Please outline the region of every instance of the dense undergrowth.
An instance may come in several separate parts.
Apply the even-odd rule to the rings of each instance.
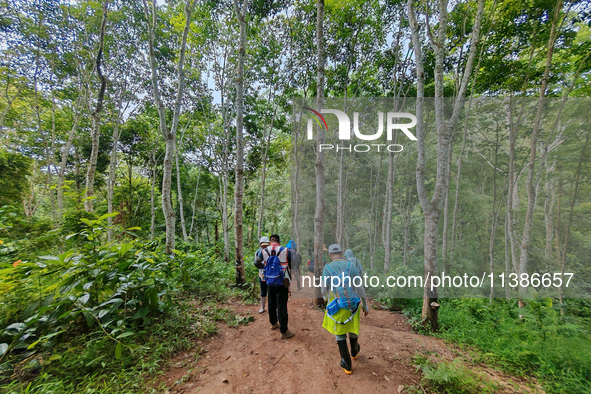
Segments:
[[[165,360],[180,350],[190,348],[195,340],[216,333],[216,321],[224,320],[231,325],[245,324],[250,320],[218,306],[218,302],[234,296],[249,301],[254,298],[253,285],[243,288],[233,288],[234,266],[220,261],[212,247],[206,253],[196,245],[179,241],[174,256],[166,256],[159,240],[142,241],[135,232],[140,229],[115,229],[116,242],[106,243],[106,215],[99,218],[85,217],[73,222],[78,231],[67,235],[63,228],[56,230],[47,229],[44,223],[21,223],[17,217],[4,210],[0,219],[0,298],[0,392],[137,392],[155,388],[155,382]],[[256,276],[255,270],[247,266],[247,276],[250,280]]]
[[[559,393],[579,393],[588,392],[591,382],[591,336],[589,320],[591,305],[587,300],[566,300],[564,307],[559,305],[558,300],[546,299],[527,300],[525,308],[519,308],[517,300],[496,299],[491,303],[486,299],[444,299],[440,300],[440,331],[435,335],[472,350],[473,362],[494,365],[516,376],[535,376],[546,392]],[[445,392],[467,392],[462,390],[475,384],[471,374],[461,372],[457,365],[445,364],[434,366],[426,362],[416,362],[425,373],[425,379],[432,388],[445,387]],[[388,306],[402,310],[416,329],[422,332],[421,319],[422,300],[412,299],[382,299]]]

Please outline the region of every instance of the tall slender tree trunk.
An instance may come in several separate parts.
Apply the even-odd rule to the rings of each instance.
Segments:
[[[107,196],[108,212],[109,214],[113,213],[113,207],[114,191],[116,174],[117,162],[118,144],[120,136],[121,116],[122,112],[123,92],[122,90],[117,105],[117,111],[113,128],[113,144],[111,154],[109,170],[109,174],[107,182]],[[110,215],[107,219],[108,221],[108,231],[107,236],[108,242],[112,242],[113,238],[112,223],[113,225],[113,219]]]
[[[584,160],[586,156],[587,145],[591,136],[591,131],[587,131],[585,141],[581,153],[573,181],[574,189],[570,204],[568,220],[566,224],[564,235],[564,239],[562,247],[561,262],[561,275],[563,278],[567,267],[567,250],[570,232],[574,214],[574,208],[577,200],[580,181],[581,170],[582,170]],[[564,283],[562,283],[560,290],[560,302],[563,303],[564,291]]]
[[[544,72],[541,83],[540,92],[540,96],[538,102],[538,106],[530,141],[530,153],[529,162],[527,167],[526,188],[528,199],[526,214],[520,248],[519,274],[527,273],[528,268],[529,252],[531,241],[531,235],[533,224],[536,195],[534,182],[535,164],[537,149],[537,142],[543,111],[543,105],[545,93],[547,87],[557,33],[557,28],[559,21],[560,12],[562,8],[562,0],[558,0],[553,17]],[[526,288],[520,286],[520,294],[525,295]]]
[[[300,165],[302,156],[301,149],[299,149],[299,139],[300,131],[299,126],[295,129],[295,134],[293,137],[295,141],[294,146],[294,154],[295,168],[293,177],[294,179],[294,186],[292,190],[293,195],[294,199],[292,207],[293,217],[294,222],[292,224],[297,246],[297,252],[301,254],[302,250],[299,223],[299,203],[300,199],[299,182]]]
[[[224,244],[224,260],[227,264],[230,260],[230,249],[228,216],[228,190],[229,162],[229,147],[230,133],[227,107],[225,98],[226,84],[227,79],[226,74],[227,69],[226,64],[229,55],[227,50],[223,58],[223,62],[221,66],[221,87],[220,91],[221,101],[222,123],[222,128],[224,133],[221,162],[221,177],[218,177],[219,185],[219,201],[221,202],[222,224],[222,229]],[[216,222],[215,243],[217,244],[219,237],[219,230]]]
[[[265,140],[265,147],[263,157],[263,163],[261,185],[261,193],[259,209],[258,221],[257,240],[261,238],[263,225],[264,205],[265,189],[266,181],[267,165],[268,151],[270,143],[274,122],[276,112],[277,108],[275,108],[270,124],[269,130]],[[294,225],[294,221],[292,217],[292,226]]]
[[[324,143],[325,135],[325,130],[319,126],[317,134],[315,169],[316,183],[316,205],[314,217],[314,257],[315,259],[314,274],[316,278],[321,278],[323,270],[324,221],[326,208],[325,203],[325,180],[324,155],[319,146]],[[326,56],[324,45],[324,0],[317,0],[317,21],[316,25],[317,63],[317,79],[316,106],[318,112],[324,105],[325,66]],[[322,296],[320,287],[315,287],[314,292],[314,305],[323,305],[324,301]]]
[[[507,220],[507,229],[511,254],[511,262],[514,272],[518,273],[518,262],[517,243],[515,229],[515,222],[514,213],[516,205],[515,197],[517,186],[517,180],[515,168],[515,155],[516,133],[514,126],[512,113],[513,109],[512,101],[511,97],[507,98],[505,103],[506,125],[509,135],[509,152],[508,175],[507,204],[506,202]]]
[[[497,203],[496,176],[496,171],[498,159],[499,139],[499,133],[497,129],[496,136],[494,156],[493,177],[493,199],[491,213],[491,229],[489,245],[489,272],[492,273],[494,272],[494,246],[496,234],[496,230],[498,221],[498,213],[496,205]],[[494,289],[491,285],[489,298],[491,303],[495,296]]]
[[[544,209],[545,231],[545,259],[548,272],[549,272],[551,268],[550,263],[553,257],[552,244],[554,233],[554,208],[556,201],[556,193],[553,180],[553,174],[556,163],[555,159],[550,166],[546,166],[545,200]]]
[[[195,243],[198,244],[199,240],[199,230],[197,225],[195,225],[195,218],[197,210],[197,204],[199,185],[201,173],[201,167],[198,172],[195,189],[195,193],[192,205],[192,211],[191,226],[189,232],[189,237],[191,237],[194,227],[195,229]]]
[[[117,150],[120,133],[119,116],[113,129],[113,145],[111,155],[110,163],[108,180],[107,185],[107,194],[108,212],[109,214],[113,213],[113,203],[114,195],[115,179],[117,163]],[[108,231],[107,236],[108,242],[112,242],[113,238],[113,232],[111,227],[113,218],[109,216],[108,219]]]
[[[409,247],[410,237],[410,223],[412,211],[411,196],[411,184],[407,183],[406,189],[405,203],[403,211],[404,240],[403,243],[403,265],[408,266],[409,259],[410,255]]]
[[[222,208],[222,228],[224,243],[224,261],[228,263],[230,258],[229,224],[228,205],[228,174],[229,170],[228,167],[227,158],[224,158],[225,164],[223,165],[222,176],[220,180],[220,196]],[[229,136],[230,135],[226,136],[225,145]],[[226,153],[227,151],[227,145],[226,147]],[[217,236],[216,241],[217,243]]]
[[[179,154],[179,147],[177,144],[175,155],[175,161],[177,184],[177,195],[179,206],[179,212],[181,221],[181,225],[183,236],[184,241],[188,243],[188,236],[186,228],[184,213],[184,207],[182,194],[181,179],[180,175]],[[182,143],[182,137],[181,140]]]
[[[151,10],[152,14],[151,22],[148,24],[149,28],[149,56],[151,72],[151,77],[155,103],[159,116],[159,127],[165,141],[165,154],[163,165],[162,204],[166,227],[166,254],[172,254],[175,244],[175,219],[174,208],[172,204],[171,191],[173,158],[175,153],[176,139],[185,79],[184,68],[187,36],[190,28],[191,15],[195,5],[195,0],[187,0],[184,10],[185,14],[185,25],[183,31],[177,68],[177,74],[178,82],[176,92],[176,98],[173,110],[173,117],[170,129],[167,124],[166,111],[161,98],[158,73],[155,54],[154,45],[157,22],[156,0],[153,0]],[[144,0],[144,10],[146,18],[150,21],[147,0]]]
[[[383,220],[385,220],[383,232],[384,235],[383,242],[385,250],[384,261],[384,272],[388,273],[390,268],[391,248],[391,234],[392,214],[393,196],[394,166],[394,153],[390,152],[388,159],[388,172],[386,184],[386,190],[384,216]]]
[[[451,242],[450,250],[448,256],[444,256],[444,258],[453,259],[455,250],[456,235],[457,217],[458,210],[459,206],[459,197],[461,173],[463,158],[465,152],[466,140],[468,121],[468,115],[466,115],[464,126],[461,150],[457,160],[456,184],[455,191],[454,205],[452,219]],[[470,112],[471,105],[471,101],[470,99],[467,112]]]
[[[246,35],[246,22],[247,0],[243,0],[242,7],[242,11],[240,11],[237,0],[234,0],[234,5],[236,16],[239,22],[240,29],[240,33],[238,53],[238,61],[236,75],[236,146],[235,191],[234,196],[235,202],[234,211],[235,251],[236,285],[243,285],[246,281],[245,276],[244,261],[243,216],[244,171],[243,167],[244,155],[243,121],[244,103],[244,67],[246,52],[245,48],[247,36]]]
[[[58,213],[58,217],[62,217],[64,206],[64,195],[65,173],[70,150],[72,146],[75,134],[79,120],[81,116],[81,111],[76,111],[76,114],[74,116],[74,120],[67,139],[66,143],[63,148],[61,154],[61,161],[57,176],[57,191]]]
[[[101,114],[103,107],[104,98],[107,82],[106,78],[103,74],[101,68],[103,54],[105,33],[108,16],[108,0],[105,0],[103,7],[103,15],[100,32],[99,47],[96,59],[96,69],[98,77],[100,81],[100,88],[95,109],[92,114],[92,120],[91,143],[92,148],[87,170],[86,179],[85,211],[89,212],[93,212],[94,187],[95,174],[98,156],[100,137],[100,130]]]
[[[157,165],[156,152],[156,148],[157,144],[156,143],[154,149],[152,152],[152,168],[150,180],[151,182],[150,207],[151,218],[150,235],[150,240],[154,240],[155,226],[155,197],[156,175]]]
[[[54,220],[56,219],[55,204],[54,196],[52,191],[53,181],[53,171],[51,166],[55,161],[55,152],[51,148],[52,144],[48,144],[46,136],[42,129],[41,110],[39,100],[39,93],[38,80],[40,69],[40,44],[38,40],[37,45],[37,51],[35,57],[35,68],[33,85],[34,89],[35,112],[37,120],[37,130],[42,140],[45,156],[47,171],[47,181],[45,186],[47,193],[50,197],[51,211]],[[39,27],[40,29],[43,22],[42,15],[39,19]]]
[[[388,273],[390,269],[391,257],[392,242],[391,238],[393,209],[393,186],[395,178],[397,157],[396,155],[396,160],[393,152],[389,152],[388,165],[388,172],[386,188],[385,206],[384,241],[385,252],[384,263],[384,272]],[[393,144],[397,144],[397,131],[394,131]]]
[[[369,239],[370,269],[374,269],[374,259],[378,241],[377,228],[377,224],[379,220],[379,208],[377,208],[377,201],[379,193],[380,174],[382,165],[382,157],[380,154],[380,159],[377,168],[375,179],[375,184],[373,184],[373,167],[370,173],[368,187],[371,192],[371,201],[369,223],[369,229],[368,233]]]
[[[504,240],[505,262],[505,269],[504,271],[506,279],[510,273],[510,249],[508,235],[508,212],[506,209],[505,213],[504,228]],[[505,286],[505,297],[507,300],[510,296],[509,291],[509,286]]]
[[[438,228],[443,199],[449,186],[449,161],[452,132],[464,104],[464,98],[468,81],[471,76],[480,36],[480,31],[484,7],[484,0],[479,0],[471,40],[469,53],[459,90],[455,100],[452,114],[449,120],[445,120],[443,96],[443,67],[445,58],[447,18],[447,0],[441,0],[439,4],[439,17],[436,41],[429,34],[435,56],[435,114],[438,140],[437,145],[437,167],[435,181],[435,186],[432,198],[428,199],[425,184],[425,169],[424,98],[425,76],[419,32],[420,28],[415,14],[414,0],[408,0],[407,7],[412,34],[412,42],[414,50],[417,72],[417,145],[418,149],[416,177],[417,181],[417,191],[421,207],[425,216],[424,251],[425,283],[422,314],[425,324],[429,324],[432,330],[438,330],[438,294],[436,288],[431,288],[432,277],[437,274],[437,245]]]
[[[345,187],[344,182],[344,151],[342,150],[337,153],[338,157],[337,186],[336,211],[336,218],[335,239],[337,244],[341,245],[341,249],[344,245],[344,218],[345,214],[344,203],[344,191]]]

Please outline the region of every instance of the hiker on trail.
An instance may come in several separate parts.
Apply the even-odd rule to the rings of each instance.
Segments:
[[[254,259],[256,268],[263,268],[268,290],[268,305],[269,319],[272,331],[279,328],[281,334],[281,339],[287,339],[292,337],[296,334],[288,330],[288,311],[287,306],[290,290],[289,290],[291,279],[291,254],[289,248],[280,246],[280,236],[275,234],[270,236],[270,245],[262,251],[261,258]]]
[[[353,255],[353,251],[351,249],[347,249],[344,254],[345,258],[353,264],[357,269],[359,273],[359,275],[363,277],[364,272],[360,261]]]
[[[260,294],[260,304],[261,306],[259,312],[261,314],[265,312],[265,307],[267,299],[267,285],[264,276],[264,269],[259,269],[259,280],[261,293]],[[264,236],[260,238],[259,243],[260,247],[255,254],[255,263],[257,258],[260,258],[262,261],[262,252],[266,247],[270,245],[269,237]]]
[[[308,254],[309,253],[311,257],[310,258],[307,262],[308,271],[312,273],[316,272],[315,271],[315,261],[314,252],[313,248],[308,250]],[[329,251],[323,243],[323,260],[322,264],[323,268],[325,266],[327,261],[326,260],[324,253]]]
[[[291,271],[293,275],[293,280],[296,282],[298,291],[302,289],[301,281],[301,276],[300,269],[302,260],[302,256],[297,252],[297,245],[295,241],[291,240],[285,245],[290,250],[292,265],[292,269]]]
[[[365,317],[369,312],[361,276],[354,264],[343,257],[342,248],[337,244],[331,244],[327,250],[332,261],[324,267],[321,284],[323,297],[328,302],[322,326],[331,333],[335,335],[341,358],[340,365],[348,375],[352,373],[352,363],[351,358],[356,359],[360,351],[358,340],[360,319],[360,308],[363,307]],[[349,337],[351,348],[350,354],[347,342],[347,333]]]

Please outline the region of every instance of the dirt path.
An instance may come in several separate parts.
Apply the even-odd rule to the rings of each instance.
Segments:
[[[340,357],[334,336],[321,327],[323,313],[313,308],[309,298],[292,298],[289,302],[289,329],[297,334],[291,339],[281,340],[279,330],[271,331],[267,313],[258,315],[259,306],[245,306],[239,303],[230,303],[225,306],[244,315],[255,316],[255,320],[247,325],[236,328],[221,327],[217,336],[197,343],[197,349],[181,353],[172,359],[162,382],[167,387],[172,387],[169,393],[324,393],[328,392],[385,393],[406,392],[409,386],[420,387],[421,375],[411,363],[416,352],[425,352],[437,361],[452,360],[458,356],[459,351],[440,339],[415,334],[401,315],[382,310],[371,309],[368,317],[361,318],[360,339],[361,351],[357,360],[353,360],[353,375],[346,375],[339,366]],[[505,392],[530,391],[519,383],[503,381]],[[499,371],[492,371],[487,374],[498,382]],[[196,352],[201,352],[197,363],[192,363]]]

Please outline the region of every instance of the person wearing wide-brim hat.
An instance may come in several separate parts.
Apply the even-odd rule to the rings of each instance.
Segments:
[[[369,312],[365,293],[360,274],[356,266],[344,258],[340,244],[331,244],[328,249],[329,256],[332,262],[325,265],[321,282],[323,297],[328,301],[322,326],[336,337],[341,357],[340,367],[348,374],[352,374],[352,363],[351,358],[356,359],[360,351],[360,346],[358,342],[360,319],[360,309],[363,308],[365,317]],[[332,277],[337,277],[346,284],[343,278],[348,275],[350,279],[349,285],[342,284],[340,290],[347,293],[346,297],[338,297],[339,288],[332,288]],[[347,333],[350,341],[351,349],[350,354],[347,342]],[[355,286],[356,282],[361,286]],[[335,281],[335,286],[339,286]]]
[[[265,308],[267,297],[267,291],[268,291],[266,282],[264,278],[264,269],[259,269],[259,280],[261,292],[260,295],[260,308],[259,313],[261,314],[265,312]],[[255,254],[255,262],[257,257],[262,259],[262,253],[263,249],[264,249],[270,245],[269,237],[265,236],[262,236],[259,241],[259,245],[260,247]]]

